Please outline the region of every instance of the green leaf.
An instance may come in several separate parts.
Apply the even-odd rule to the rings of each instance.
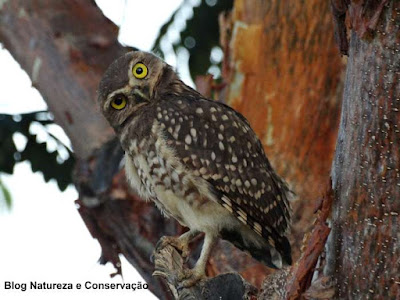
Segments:
[[[213,1],[202,1],[198,7],[193,7],[192,1],[186,0],[174,13],[171,17],[161,28],[152,50],[162,56],[161,45],[161,40],[165,37],[167,37],[168,31],[173,29],[175,17],[184,9],[191,7],[193,10],[193,17],[186,21],[186,27],[180,33],[180,41],[172,45],[175,53],[177,53],[181,47],[188,50],[190,55],[189,62],[189,66],[192,79],[195,79],[197,75],[204,75],[211,65],[210,56],[212,48],[219,46],[219,30],[218,17],[221,12],[231,10],[233,6],[233,0],[221,0],[215,1],[215,5],[211,6],[207,4]],[[195,45],[192,48],[193,40]]]
[[[0,147],[0,170],[5,173],[10,174],[12,174],[15,163],[14,153],[18,152],[17,151],[17,150],[12,139],[12,137],[11,133],[6,133],[8,134],[1,136],[4,131],[0,133],[0,138],[1,142]]]
[[[7,188],[6,188],[0,178],[0,189],[3,195],[7,209],[9,209],[10,210],[12,206],[12,200],[11,195]]]
[[[0,114],[0,172],[12,174],[14,166],[17,162],[25,160],[29,161],[33,172],[42,172],[46,182],[52,179],[56,180],[61,191],[66,189],[68,185],[72,183],[72,171],[74,163],[73,152],[48,131],[46,125],[53,124],[53,117],[48,111],[37,112],[18,115],[14,115]],[[49,139],[53,140],[57,145],[57,149],[62,149],[68,152],[69,158],[59,164],[57,158],[59,155],[58,150],[52,152],[48,152],[46,142],[37,142],[36,136],[28,131],[33,122],[40,124],[47,133]],[[13,136],[17,131],[27,138],[27,143],[24,149],[19,153],[14,143]]]

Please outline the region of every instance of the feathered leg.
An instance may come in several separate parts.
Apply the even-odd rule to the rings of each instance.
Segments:
[[[200,280],[206,277],[205,271],[207,262],[210,256],[212,249],[215,244],[217,240],[216,236],[210,233],[205,233],[204,241],[202,249],[200,256],[193,269],[189,269],[185,270],[184,278],[181,278],[180,288],[186,288],[192,286]]]

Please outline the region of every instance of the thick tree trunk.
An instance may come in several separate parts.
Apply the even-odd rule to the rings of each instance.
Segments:
[[[327,247],[327,262],[325,273],[333,277],[336,287],[336,299],[400,299],[400,266],[399,262],[400,252],[400,113],[400,1],[391,1],[353,1],[349,8],[349,17],[353,28],[350,39],[348,60],[341,119],[336,153],[332,169],[332,175],[334,194],[334,203],[332,217],[332,232]]]

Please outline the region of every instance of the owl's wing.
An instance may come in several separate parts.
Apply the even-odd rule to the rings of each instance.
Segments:
[[[275,173],[266,157],[261,143],[247,121],[243,116],[226,105],[210,100],[198,98],[177,98],[160,102],[158,110],[157,119],[163,126],[166,139],[173,145],[177,155],[184,165],[210,183],[214,189],[214,193],[222,205],[229,210],[240,220],[262,236],[267,237],[274,235],[282,236],[287,231],[290,221],[290,208],[288,200],[288,189],[286,185]]]

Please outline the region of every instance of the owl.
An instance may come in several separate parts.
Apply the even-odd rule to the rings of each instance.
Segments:
[[[131,185],[143,199],[152,200],[165,216],[175,219],[189,230],[179,237],[165,237],[161,239],[161,246],[169,244],[181,251],[184,257],[189,256],[188,244],[197,234],[204,233],[204,240],[200,256],[193,268],[188,270],[181,282],[184,287],[190,286],[205,277],[205,268],[213,246],[219,238],[225,239],[271,268],[279,268],[292,262],[290,244],[286,236],[290,224],[291,212],[288,200],[289,190],[286,184],[274,171],[266,156],[262,145],[245,117],[227,105],[208,99],[182,82],[172,68],[157,56],[146,52],[136,51],[125,54],[110,65],[100,82],[98,101],[102,112],[115,131],[125,152],[125,171]]]

